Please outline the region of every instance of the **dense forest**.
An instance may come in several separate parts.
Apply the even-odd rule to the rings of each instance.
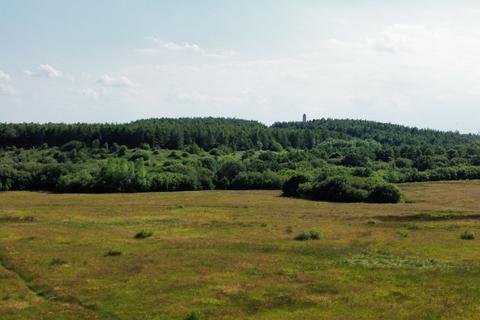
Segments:
[[[33,123],[11,124],[0,124],[0,190],[42,190],[60,192],[126,192],[222,189],[283,189],[285,195],[332,201],[397,202],[403,200],[400,192],[392,183],[480,178],[480,136],[413,128],[371,121],[322,119],[305,122],[284,122],[266,126],[258,122],[234,119],[214,118],[183,118],[179,119],[147,119],[124,124],[37,124]]]

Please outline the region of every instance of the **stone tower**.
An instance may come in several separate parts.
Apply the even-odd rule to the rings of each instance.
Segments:
[[[305,113],[303,115],[303,123],[306,123],[307,119],[307,117]]]

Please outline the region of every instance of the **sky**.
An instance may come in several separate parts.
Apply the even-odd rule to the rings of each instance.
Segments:
[[[435,129],[477,133],[480,129],[480,2],[461,0],[454,1],[316,0],[135,0],[91,0],[75,1],[53,0],[0,0],[0,122],[124,122],[153,117],[231,117],[257,120],[269,125],[276,121],[298,121],[305,112],[309,118],[342,118],[365,119]]]

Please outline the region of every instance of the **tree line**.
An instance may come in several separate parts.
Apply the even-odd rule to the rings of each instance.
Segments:
[[[286,195],[333,201],[368,201],[381,202],[379,198],[401,199],[389,184],[402,182],[471,179],[480,179],[480,141],[479,136],[419,129],[367,121],[322,119],[306,122],[276,123],[269,127],[257,122],[234,119],[202,118],[151,119],[122,124],[0,124],[0,190],[44,190],[60,192],[127,192],[226,189],[279,189],[287,187],[300,175],[309,178],[295,186],[295,190]]]

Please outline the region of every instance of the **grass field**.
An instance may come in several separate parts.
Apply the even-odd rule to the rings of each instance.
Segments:
[[[409,203],[395,205],[327,203],[285,198],[275,191],[210,191],[197,192],[93,195],[16,192],[0,193],[0,319],[182,319],[195,310],[211,319],[479,319],[480,308],[480,183],[476,181],[401,185]],[[321,240],[295,241],[294,237],[303,230],[321,231]],[[477,240],[461,240],[463,231],[477,232]],[[150,237],[138,240],[135,236],[141,229],[153,232]]]

